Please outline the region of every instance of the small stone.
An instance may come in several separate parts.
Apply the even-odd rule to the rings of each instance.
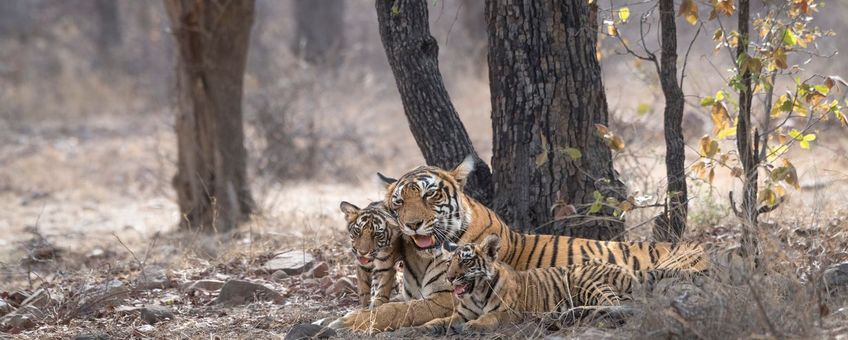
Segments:
[[[88,253],[87,256],[89,258],[101,258],[105,256],[105,252],[103,249],[99,248],[95,248],[95,249]]]
[[[848,286],[848,262],[845,262],[831,266],[825,270],[824,275],[825,284],[830,288],[836,288],[842,286]]]
[[[331,337],[336,336],[336,332],[332,329],[312,324],[298,324],[293,327],[287,334],[284,339],[287,340],[314,339],[318,339],[327,338]]]
[[[1,319],[0,320],[0,329],[6,329],[14,331],[12,332],[17,332],[29,329],[35,326],[38,321],[44,316],[44,312],[33,306],[24,306],[8,314]]]
[[[290,275],[297,275],[302,273],[313,264],[314,258],[310,253],[299,250],[294,250],[279,254],[264,264],[263,268],[272,272],[279,270],[283,270]]]
[[[136,330],[142,333],[149,333],[155,330],[155,327],[151,325],[147,324],[146,324],[137,328]]]
[[[276,282],[281,282],[281,281],[290,277],[285,271],[281,270],[277,270],[271,275],[271,279]]]
[[[164,320],[174,319],[174,315],[172,311],[168,308],[160,305],[147,305],[141,309],[141,317],[146,323],[151,325]]]
[[[325,262],[319,262],[308,272],[305,275],[308,277],[318,278],[322,278],[328,275],[330,269],[329,265]]]
[[[14,309],[12,306],[5,301],[1,299],[0,300],[0,317],[1,317],[13,311]]]
[[[139,276],[138,281],[137,288],[145,290],[154,289],[161,289],[170,288],[171,284],[165,269],[159,266],[149,266],[144,268]]]
[[[203,279],[205,280],[200,280],[189,282],[183,285],[183,290],[189,292],[199,290],[207,292],[211,292],[219,290],[223,287],[225,283],[224,281],[217,280]]]
[[[344,293],[348,292],[352,293],[356,291],[354,283],[350,279],[345,277],[335,282],[326,292],[329,295],[340,295]]]
[[[282,303],[284,297],[274,290],[267,287],[261,284],[239,280],[230,280],[225,283],[215,301],[216,304],[235,305],[240,305],[258,301],[271,301],[275,303]]]

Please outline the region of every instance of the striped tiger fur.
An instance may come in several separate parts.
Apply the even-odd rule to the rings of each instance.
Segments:
[[[404,253],[416,253],[419,258],[438,258],[441,251],[440,245],[446,242],[461,244],[481,242],[487,235],[497,235],[503,240],[497,257],[515,269],[521,271],[534,268],[563,267],[590,262],[610,263],[632,271],[656,268],[675,268],[697,272],[709,270],[709,263],[702,247],[697,243],[616,242],[547,235],[530,235],[512,231],[495,212],[463,193],[463,188],[467,175],[472,172],[475,158],[469,157],[453,170],[447,171],[433,166],[422,166],[405,174],[397,180],[380,175],[387,187],[385,204],[397,219],[401,230],[414,249]],[[423,296],[423,300],[408,301],[404,304],[388,304],[367,312],[353,312],[332,322],[331,327],[358,330],[391,330],[400,327],[417,326],[433,319],[450,316],[450,310],[444,310],[442,306],[450,304],[453,298],[451,293],[442,293],[439,287],[425,292],[413,292],[415,296]],[[436,260],[433,267],[426,272],[442,273],[446,272],[446,264]],[[411,317],[396,318],[409,313],[422,313]]]
[[[470,243],[460,246],[453,244],[445,247],[446,251],[453,252],[449,255],[449,268],[446,275],[458,300],[455,310],[451,316],[430,321],[421,327],[428,331],[438,333],[470,331],[475,332],[488,332],[502,325],[522,321],[525,316],[552,312],[561,315],[575,307],[584,306],[613,306],[628,299],[635,285],[652,286],[655,282],[667,277],[682,278],[686,273],[676,269],[657,269],[630,271],[618,266],[602,263],[590,263],[565,267],[536,268],[526,271],[516,271],[497,258],[501,239],[496,235],[488,235],[481,244]]]
[[[362,209],[348,202],[342,201],[339,208],[344,213],[348,231],[351,241],[351,248],[357,268],[357,285],[360,304],[363,308],[373,308],[389,301],[396,281],[396,272],[395,265],[400,259],[400,232],[392,216],[384,207],[382,201],[374,202]]]
[[[450,314],[455,304],[448,281],[444,277],[447,267],[447,259],[420,255],[409,236],[402,234],[396,220],[389,210],[380,202],[371,203],[368,207],[361,209],[350,203],[342,202],[340,207],[347,221],[354,255],[357,259],[357,280],[363,309],[350,313],[359,316],[351,327],[362,330],[369,329],[388,330],[411,324],[419,325],[438,317]],[[392,287],[387,283],[395,281],[394,263],[397,259],[403,262],[403,281],[401,293],[406,302],[387,302],[390,289],[376,289],[376,296],[367,294],[372,281],[381,282],[380,288]],[[372,309],[380,310],[382,315],[393,315],[389,318],[383,318],[383,324],[377,325],[372,324],[376,316]],[[336,321],[329,326],[339,329],[341,325]],[[367,236],[385,232],[385,237]],[[370,241],[374,239],[390,240],[388,242]],[[374,267],[387,270],[373,270]]]

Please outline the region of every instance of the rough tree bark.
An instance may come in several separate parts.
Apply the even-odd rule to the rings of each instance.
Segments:
[[[623,223],[615,219],[598,216],[582,219],[569,219],[565,222],[553,222],[550,210],[560,196],[583,212],[595,200],[593,194],[596,190],[608,197],[625,198],[624,186],[617,178],[613,169],[610,150],[596,132],[595,124],[607,124],[608,112],[599,63],[596,57],[596,33],[588,2],[584,0],[556,0],[534,1],[487,0],[486,11],[489,39],[489,56],[493,135],[494,208],[511,226],[528,231],[602,239],[620,239],[623,235]],[[572,160],[567,148],[579,149],[581,157]]]
[[[340,55],[344,42],[344,23],[345,1],[329,0],[294,0],[295,36],[291,47],[293,52],[307,62],[318,65],[337,65],[340,60]]]
[[[178,46],[178,109],[176,123],[178,150],[178,171],[173,181],[182,215],[181,228],[224,231],[229,230],[248,217],[253,204],[246,176],[246,152],[243,144],[242,101],[243,78],[250,32],[253,20],[254,0],[233,0],[216,3],[191,0],[164,0]]]
[[[743,255],[756,256],[757,250],[756,229],[758,225],[757,189],[758,179],[758,172],[757,139],[752,137],[752,129],[751,114],[753,94],[752,87],[751,73],[746,69],[741,75],[741,90],[739,94],[739,110],[737,128],[737,148],[739,156],[745,175],[743,186],[743,198],[740,217],[743,221],[743,231],[741,243]],[[750,0],[740,0],[738,7],[738,22],[739,42],[737,48],[737,57],[747,54],[747,50],[750,39],[749,31],[750,11]]]
[[[438,66],[438,46],[436,40],[431,36],[429,28],[427,2],[423,0],[376,0],[380,36],[400,94],[411,131],[428,164],[450,169],[457,165],[467,156],[477,154],[445,88]],[[484,204],[489,204],[491,195],[491,173],[488,166],[478,156],[478,162],[466,185],[466,192]]]
[[[660,0],[659,5],[661,29],[661,54],[658,72],[665,100],[664,117],[664,131],[666,147],[667,193],[666,213],[658,218],[653,230],[654,238],[659,241],[668,241],[675,242],[680,240],[686,226],[688,209],[687,205],[688,197],[685,170],[685,148],[682,130],[682,122],[684,107],[684,95],[677,77],[677,34],[673,0]]]

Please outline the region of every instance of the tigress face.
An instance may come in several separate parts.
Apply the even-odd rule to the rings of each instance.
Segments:
[[[453,171],[446,171],[439,168],[428,166],[423,166],[409,172],[397,180],[392,179],[381,175],[381,179],[387,184],[386,206],[395,212],[402,232],[411,237],[417,247],[421,250],[425,250],[435,255],[440,254],[442,243],[458,239],[468,222],[468,218],[463,210],[462,202],[463,186],[468,175],[473,169],[475,158],[469,157]]]
[[[354,205],[344,201],[340,203],[340,208],[345,215],[349,235],[351,239],[353,255],[356,257],[358,262],[363,265],[368,265],[374,260],[378,253],[382,252],[389,251],[393,241],[397,236],[394,228],[397,228],[397,222],[388,210],[386,210],[382,202],[374,202],[364,209],[360,209]]]
[[[450,243],[446,243],[444,247],[446,252],[450,252],[449,259],[449,266],[445,277],[452,286],[454,294],[461,299],[465,293],[473,292],[476,286],[483,281],[492,279],[495,271],[494,265],[499,247],[500,238],[496,235],[490,235],[480,244],[471,243],[460,246]]]

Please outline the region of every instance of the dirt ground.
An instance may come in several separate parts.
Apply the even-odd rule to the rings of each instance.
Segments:
[[[168,179],[173,175],[174,139],[168,116],[163,113],[141,118],[98,118],[78,124],[45,122],[25,128],[7,128],[0,136],[0,282],[0,297],[13,302],[17,293],[32,294],[42,289],[49,297],[30,324],[1,330],[0,337],[43,339],[88,335],[115,338],[283,338],[293,325],[341,315],[357,307],[357,298],[350,290],[334,289],[336,281],[353,278],[353,266],[347,252],[347,239],[338,205],[340,199],[362,204],[381,197],[377,183],[341,183],[330,180],[299,181],[293,184],[257,178],[254,191],[258,204],[258,214],[240,230],[215,236],[175,231],[178,211]],[[775,255],[770,264],[792,284],[757,282],[751,286],[774,298],[763,302],[770,309],[763,319],[780,321],[793,315],[783,309],[795,302],[778,292],[795,286],[807,289],[829,265],[848,260],[848,224],[846,220],[845,145],[838,144],[832,151],[818,149],[815,157],[798,154],[802,190],[794,193],[786,206],[766,216],[767,244]],[[535,322],[499,333],[505,337],[538,338],[550,335],[581,338],[691,335],[714,339],[719,333],[703,333],[712,326],[704,321],[691,327],[695,332],[680,331],[650,311],[621,327],[597,324],[552,331]],[[722,194],[739,185],[720,179],[712,189],[693,181],[692,228],[685,238],[710,243],[722,249],[733,247],[738,234]],[[213,303],[220,291],[188,289],[197,280],[222,280],[241,279],[261,283],[279,293],[283,300],[227,307]],[[815,306],[829,310],[816,320],[785,322],[781,332],[786,336],[828,337],[848,334],[848,308],[844,299],[834,298]],[[282,277],[262,267],[267,260],[286,250],[304,250],[328,265],[328,272],[316,278],[301,274]],[[651,154],[620,156],[621,173],[642,171],[652,176],[627,176],[631,190],[656,187],[661,180]],[[655,211],[634,211],[628,219],[631,240],[649,236],[649,226],[644,223]],[[151,304],[163,305],[173,313],[172,319],[148,325],[137,308]],[[748,326],[727,329],[731,337],[759,337],[769,333],[768,322],[758,322],[753,317]],[[740,294],[722,283],[720,292],[708,297],[714,301]],[[643,302],[641,306],[661,306],[660,311],[674,306],[674,298]],[[725,317],[747,313],[746,307],[721,306]],[[363,336],[359,334],[338,334],[342,338]],[[386,333],[376,337],[395,337],[401,334]],[[161,277],[151,286],[151,277]]]

